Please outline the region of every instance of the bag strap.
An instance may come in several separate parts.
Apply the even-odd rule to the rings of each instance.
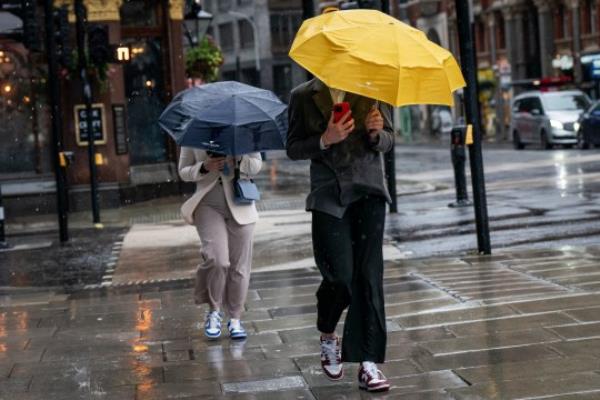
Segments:
[[[236,181],[236,182],[240,180],[240,168],[241,160],[239,161],[235,160],[235,166],[236,164],[234,171],[234,181]]]

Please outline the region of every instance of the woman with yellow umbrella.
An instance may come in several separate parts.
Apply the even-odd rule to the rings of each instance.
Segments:
[[[321,333],[321,362],[323,371],[328,378],[335,380],[343,378],[343,362],[360,362],[358,377],[359,388],[369,391],[388,391],[390,384],[376,365],[385,361],[386,331],[383,285],[383,253],[382,248],[385,218],[385,203],[391,200],[386,186],[382,155],[393,147],[393,134],[389,105],[426,104],[452,104],[452,92],[465,84],[456,62],[449,52],[429,41],[423,33],[384,14],[373,10],[335,10],[305,21],[298,32],[289,55],[316,77],[292,90],[289,109],[288,156],[293,159],[311,159],[311,190],[305,208],[312,213],[312,231],[315,260],[323,278],[317,293],[317,327]],[[348,307],[341,345],[335,331],[342,313]]]

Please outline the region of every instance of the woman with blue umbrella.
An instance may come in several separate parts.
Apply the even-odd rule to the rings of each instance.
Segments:
[[[284,149],[287,129],[286,106],[271,92],[235,82],[220,82],[189,89],[177,95],[160,117],[160,124],[181,146],[179,173],[182,180],[196,183],[196,193],[182,205],[182,215],[186,222],[195,225],[201,240],[201,262],[197,269],[195,289],[195,300],[197,304],[208,304],[209,309],[206,318],[204,330],[205,336],[210,339],[218,339],[221,335],[221,325],[224,311],[229,317],[227,327],[231,339],[245,339],[247,334],[241,322],[241,316],[248,289],[252,257],[252,246],[254,227],[259,217],[254,202],[260,198],[251,178],[259,173],[262,163],[259,151]]]

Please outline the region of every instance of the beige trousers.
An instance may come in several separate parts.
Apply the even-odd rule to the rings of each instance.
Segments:
[[[217,184],[202,200],[194,213],[194,221],[201,240],[201,256],[202,260],[196,271],[195,294],[196,305],[207,303],[212,310],[218,310],[226,312],[230,317],[239,319],[243,310],[248,290],[252,257],[253,236],[255,224],[239,225],[234,219],[229,211],[221,184]]]

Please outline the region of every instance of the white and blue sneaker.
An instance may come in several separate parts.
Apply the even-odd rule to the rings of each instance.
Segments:
[[[207,314],[205,325],[205,336],[210,339],[218,339],[221,335],[221,327],[222,317],[218,311],[212,311]]]
[[[234,340],[242,340],[247,338],[247,334],[245,330],[241,324],[241,321],[238,319],[230,319],[228,323],[228,331],[229,329],[230,338]]]

